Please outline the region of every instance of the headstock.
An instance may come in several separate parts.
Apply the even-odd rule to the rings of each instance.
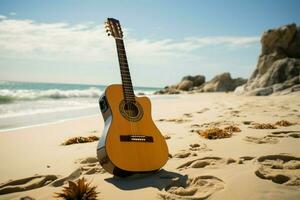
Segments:
[[[116,39],[121,39],[123,38],[123,34],[120,23],[119,21],[113,18],[107,18],[107,21],[105,23],[106,33],[107,31],[108,36],[112,36]]]

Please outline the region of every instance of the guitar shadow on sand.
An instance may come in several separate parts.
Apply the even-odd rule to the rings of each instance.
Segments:
[[[162,169],[155,173],[145,174],[139,174],[124,178],[115,177],[107,178],[104,180],[114,185],[120,189],[125,190],[133,190],[150,187],[153,187],[158,189],[161,190],[167,187],[175,180],[181,179],[180,180],[185,182],[188,178],[188,176],[184,175],[174,172],[167,171],[163,169]]]

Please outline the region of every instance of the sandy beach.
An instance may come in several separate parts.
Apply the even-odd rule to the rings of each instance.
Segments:
[[[299,199],[300,195],[300,112],[300,92],[287,95],[262,97],[256,96],[236,96],[231,93],[210,93],[173,95],[152,99],[153,117],[162,134],[166,136],[169,150],[170,158],[166,165],[156,174],[135,176],[124,179],[116,178],[104,171],[98,163],[96,157],[96,142],[63,146],[62,143],[71,137],[95,135],[100,136],[103,128],[103,121],[101,115],[83,118],[4,132],[0,133],[1,158],[0,173],[0,199],[19,199],[26,196],[36,199],[53,199],[54,192],[59,192],[68,180],[76,180],[80,177],[85,177],[93,186],[97,186],[98,198],[103,199],[267,199]],[[231,125],[240,128],[241,132],[234,132],[232,136],[227,138],[211,140],[198,135],[199,131],[212,127],[224,128]],[[273,124],[281,120],[286,120],[295,124],[288,126],[277,125],[275,129],[258,129],[252,128],[254,123],[269,123]]]

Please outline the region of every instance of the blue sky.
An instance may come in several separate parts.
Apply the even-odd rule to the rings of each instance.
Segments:
[[[162,86],[178,82],[182,76],[190,74],[203,74],[209,79],[220,73],[229,71],[234,77],[239,76],[248,78],[255,67],[260,50],[260,36],[266,30],[290,23],[300,24],[299,1],[269,1],[265,0],[239,1],[235,0],[187,1],[172,0],[160,1],[101,1],[57,0],[47,1],[29,0],[25,1],[7,0],[0,0],[0,80],[36,81],[42,82],[92,83],[103,84],[120,83],[120,78],[115,47],[113,39],[106,36],[103,29],[103,21],[108,17],[114,17],[119,19],[125,32],[125,44],[127,49],[130,68],[134,85],[143,86]]]

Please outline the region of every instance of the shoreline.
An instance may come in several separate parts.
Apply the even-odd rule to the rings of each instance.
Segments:
[[[67,108],[60,110],[51,112],[51,111],[44,112],[40,113],[29,114],[25,114],[13,116],[8,117],[0,118],[0,133],[12,130],[16,130],[20,128],[24,128],[33,126],[37,126],[45,124],[45,125],[62,121],[75,119],[83,117],[87,117],[97,115],[102,116],[98,105],[98,99],[95,99],[94,105],[89,105],[84,107],[72,108]],[[173,95],[145,95],[155,102],[157,99],[166,99],[179,98]]]
[[[96,114],[92,115],[84,116],[72,118],[68,118],[55,121],[42,123],[38,124],[24,126],[12,128],[6,129],[0,129],[0,134],[4,132],[6,132],[6,133],[15,131],[24,129],[37,127],[51,125],[61,123],[68,121],[72,121],[77,120],[88,118],[97,117],[98,115],[99,114]],[[101,113],[100,114],[101,116]]]

